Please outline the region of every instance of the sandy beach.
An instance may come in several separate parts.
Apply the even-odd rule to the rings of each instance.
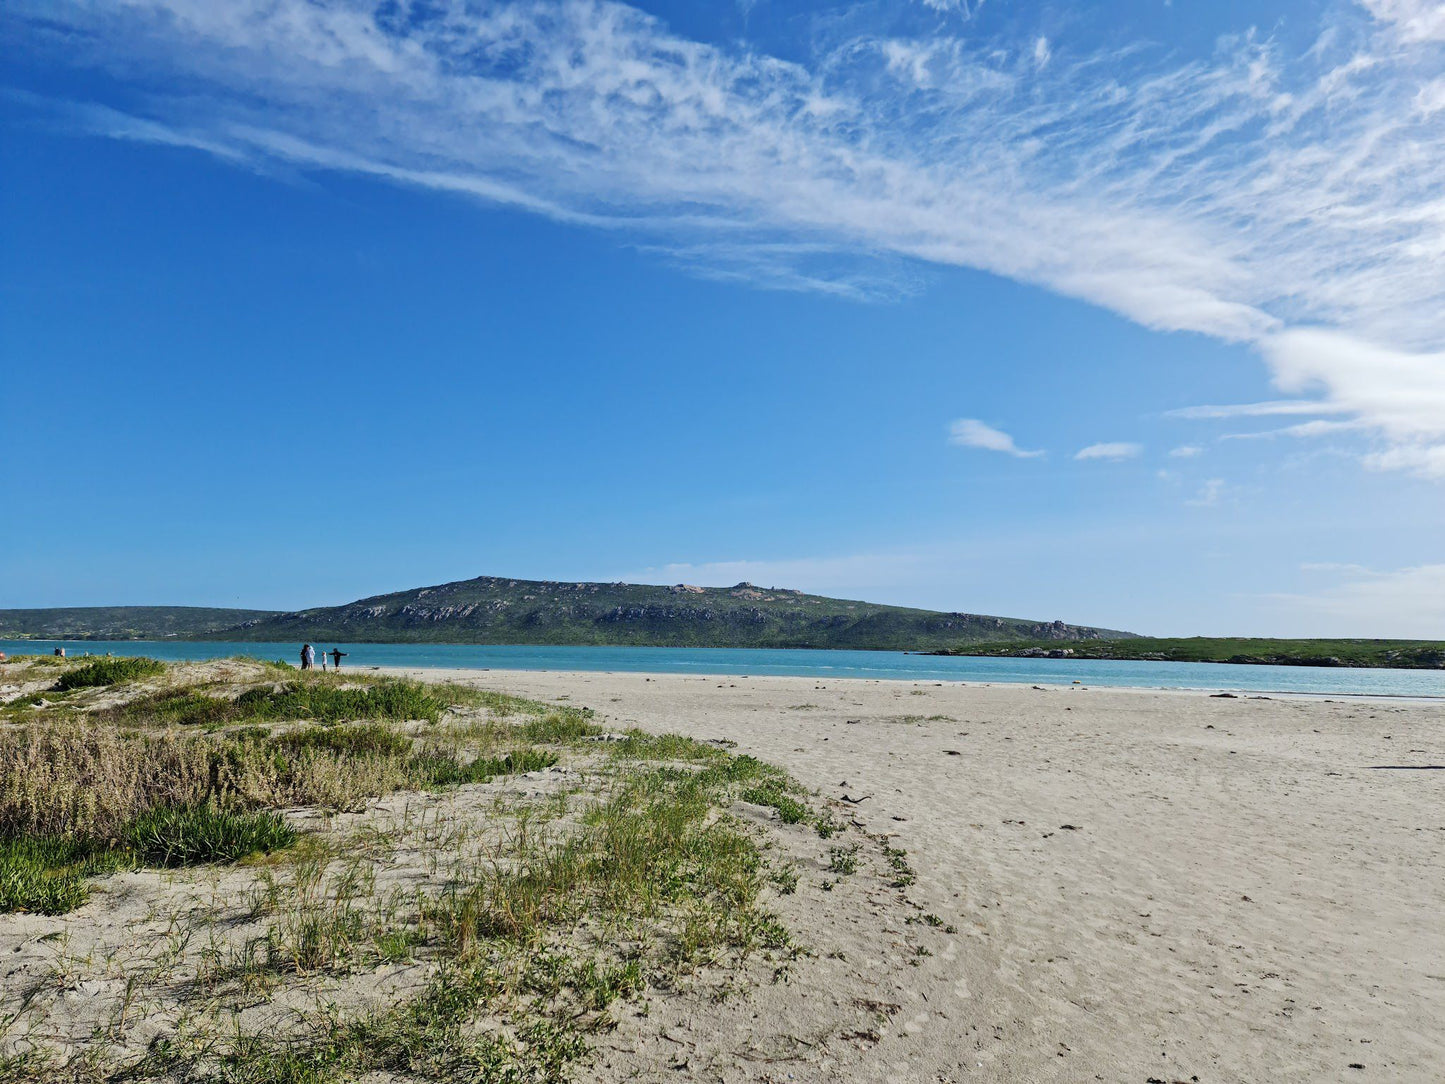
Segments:
[[[595,709],[603,724],[734,741],[740,751],[777,763],[826,799],[844,799],[858,825],[905,848],[917,877],[910,897],[957,931],[904,968],[884,959],[849,973],[880,988],[860,991],[801,972],[797,983],[695,1013],[664,1034],[682,1049],[710,1044],[707,1079],[951,1081],[1440,1081],[1445,1075],[1445,773],[1445,705],[1440,704],[1218,697],[1200,693],[601,673],[439,671],[422,674]],[[772,1066],[728,1055],[731,1040],[782,1012],[826,1026],[861,1003],[884,1005],[878,1030],[852,1043],[805,1044]],[[789,915],[804,942],[866,954],[876,926],[815,917],[800,903]],[[653,1079],[637,1051],[628,1051],[625,1026],[615,1041],[617,1061],[597,1067],[599,1079]]]

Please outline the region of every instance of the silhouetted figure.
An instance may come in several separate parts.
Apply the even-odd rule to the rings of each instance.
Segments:
[[[330,654],[333,661],[333,670],[339,670],[341,658],[346,656],[348,653],[341,652],[339,649],[334,649]]]

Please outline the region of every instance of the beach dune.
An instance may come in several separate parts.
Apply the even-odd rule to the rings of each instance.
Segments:
[[[957,1081],[1441,1081],[1445,1068],[1445,770],[1445,705],[1377,700],[1311,700],[1077,688],[598,673],[444,671],[432,675],[596,709],[604,724],[734,741],[742,751],[784,766],[808,787],[846,803],[867,831],[892,837],[917,872],[910,898],[956,931],[939,952],[877,979],[890,990],[832,991],[839,1004],[866,996],[892,1005],[877,1040],[815,1052],[777,1072],[713,1057],[715,1079]],[[805,928],[799,940],[827,947],[837,931]],[[764,1004],[782,1004],[787,992],[768,991]]]

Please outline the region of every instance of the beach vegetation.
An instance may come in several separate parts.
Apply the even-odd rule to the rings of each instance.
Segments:
[[[616,1005],[764,954],[777,980],[803,951],[767,905],[769,895],[796,892],[797,868],[768,856],[764,829],[733,813],[739,800],[769,805],[788,823],[822,823],[801,787],[780,768],[680,735],[606,734],[587,709],[536,703],[457,686],[438,691],[390,678],[345,683],[297,673],[278,683],[268,667],[235,671],[171,670],[161,691],[136,690],[124,704],[75,708],[74,715],[0,728],[0,837],[0,909],[62,914],[85,902],[96,878],[125,869],[243,864],[223,873],[252,885],[210,905],[230,909],[188,950],[194,920],[177,910],[171,954],[144,974],[187,1000],[178,1025],[123,1056],[94,1053],[95,1079],[184,1079],[226,1084],[335,1084],[373,1074],[404,1079],[539,1082],[565,1080],[595,1033],[613,1025]],[[385,1002],[331,1003],[294,1011],[284,1027],[239,1027],[239,1008],[301,990],[310,976],[356,974],[388,967],[416,978]],[[0,1067],[7,1079],[70,1079],[81,1066],[52,1052],[3,1050]],[[583,771],[548,774],[537,790],[453,793],[455,788],[571,764]],[[381,880],[398,848],[409,854],[403,879]],[[310,814],[366,809],[337,829]],[[379,817],[369,799],[395,791],[410,792]]]
[[[829,849],[829,858],[828,871],[836,874],[847,875],[855,873],[858,867],[858,855],[860,848],[858,844],[854,843],[843,846],[834,846]]]
[[[188,806],[151,808],[128,825],[123,833],[125,843],[146,866],[181,867],[217,862],[233,862],[257,853],[267,853],[291,846],[297,840],[297,833],[280,814],[269,811],[242,812],[221,809],[207,803]]]
[[[107,686],[155,677],[165,672],[165,665],[157,660],[143,657],[107,657],[94,659],[72,669],[61,675],[53,687],[54,691],[61,692],[84,688]]]

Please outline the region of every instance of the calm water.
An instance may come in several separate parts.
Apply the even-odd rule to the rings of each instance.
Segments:
[[[326,644],[349,652],[344,666],[362,668],[372,666],[544,670],[573,670],[986,682],[1003,682],[1157,688],[1227,689],[1240,691],[1445,697],[1445,671],[1261,666],[1223,664],[952,657],[938,657],[895,652],[797,649],[503,646],[408,644]],[[195,660],[240,655],[297,662],[299,643],[0,641],[0,650],[9,653],[47,653],[62,645],[72,657],[85,654],[147,655],[165,660]]]

